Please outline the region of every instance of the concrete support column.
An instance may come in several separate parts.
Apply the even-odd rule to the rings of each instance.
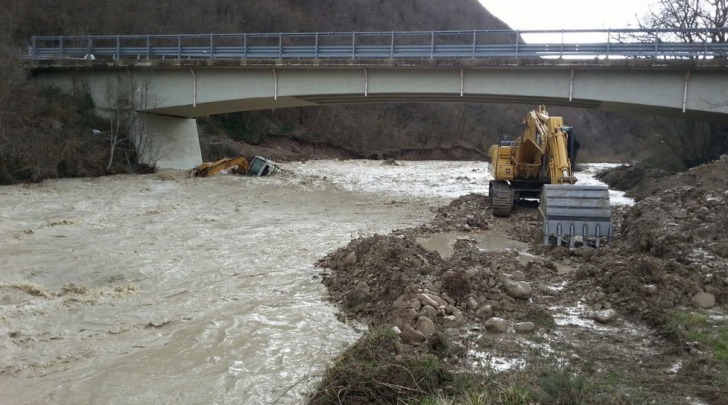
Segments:
[[[134,140],[139,158],[141,163],[155,165],[159,168],[180,169],[190,169],[202,163],[200,144],[195,119],[165,116],[142,113],[134,113]]]

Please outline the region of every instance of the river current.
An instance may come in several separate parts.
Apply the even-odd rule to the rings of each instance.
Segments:
[[[317,161],[282,164],[280,173],[261,178],[222,174],[203,179],[188,178],[183,171],[166,171],[149,175],[57,180],[0,188],[0,404],[240,404],[295,404],[303,402],[330,360],[361,335],[361,329],[337,321],[335,307],[328,303],[315,261],[354,238],[420,224],[432,218],[434,209],[460,195],[475,192],[486,193],[488,176],[485,162],[406,162],[394,167],[374,161]]]

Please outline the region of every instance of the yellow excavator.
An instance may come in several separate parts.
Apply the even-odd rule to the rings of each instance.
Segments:
[[[236,173],[245,175],[264,176],[273,173],[276,169],[276,164],[269,160],[259,156],[255,156],[250,162],[247,157],[243,155],[230,158],[224,158],[214,162],[203,163],[191,170],[194,177],[207,177],[213,174],[230,169]]]
[[[542,104],[538,109],[528,112],[523,119],[523,133],[514,141],[501,141],[489,149],[490,171],[494,179],[489,182],[489,196],[494,216],[509,217],[516,201],[526,199],[539,199],[539,216],[544,222],[544,243],[549,244],[554,238],[557,245],[567,242],[572,249],[576,244],[598,246],[602,243],[611,241],[613,235],[608,187],[593,185],[577,185],[572,169],[575,164],[576,142],[573,128],[564,125],[562,117],[550,116]]]

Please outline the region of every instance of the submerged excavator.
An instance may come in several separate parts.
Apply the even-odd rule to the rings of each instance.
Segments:
[[[241,155],[231,158],[224,158],[214,162],[203,163],[191,170],[194,177],[207,177],[213,174],[229,169],[238,174],[257,176],[265,176],[273,173],[276,169],[276,165],[271,161],[259,156],[255,156],[249,161],[245,155]]]
[[[593,185],[575,185],[576,179],[573,174],[577,145],[573,128],[564,125],[562,117],[550,116],[542,104],[538,109],[528,112],[523,119],[523,133],[514,141],[501,141],[489,149],[490,171],[494,179],[489,182],[489,197],[494,216],[509,217],[516,202],[529,199],[539,199],[539,217],[543,220],[544,244],[550,244],[554,240],[557,246],[567,242],[572,249],[577,245],[598,247],[603,243],[611,241],[613,235],[608,187]]]

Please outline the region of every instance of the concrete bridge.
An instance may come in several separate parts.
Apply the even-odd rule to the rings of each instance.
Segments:
[[[677,117],[713,121],[728,121],[728,44],[708,42],[689,44],[658,39],[654,33],[637,30],[577,30],[569,31],[469,31],[361,33],[263,34],[154,36],[35,37],[26,55],[36,78],[40,83],[65,89],[82,88],[88,91],[101,112],[120,114],[124,111],[130,118],[140,152],[146,160],[166,168],[190,168],[202,162],[195,117],[239,111],[333,104],[400,102],[469,102],[542,104]],[[560,40],[525,44],[521,38],[527,34],[558,35]],[[594,42],[574,42],[566,38],[600,35],[605,39]],[[675,31],[665,31],[659,37],[669,37]]]

